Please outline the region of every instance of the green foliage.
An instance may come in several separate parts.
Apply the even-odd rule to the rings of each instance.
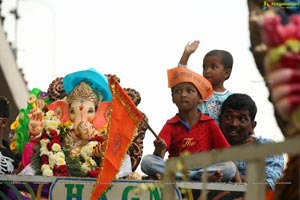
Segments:
[[[69,176],[80,177],[86,177],[87,175],[86,173],[81,170],[81,163],[77,157],[72,157],[70,154],[70,149],[68,148],[64,148],[64,152],[66,159],[66,163],[68,171]]]

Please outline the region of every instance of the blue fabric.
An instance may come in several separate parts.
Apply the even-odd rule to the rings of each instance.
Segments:
[[[230,92],[232,91],[226,90],[223,92],[218,92],[214,91],[213,95],[202,103],[198,105],[198,109],[204,114],[209,116],[212,118],[219,124],[218,118],[221,110],[221,107],[223,103],[227,98],[229,96],[234,93]]]
[[[92,88],[93,89],[98,91],[102,94],[103,98],[102,102],[103,101],[111,101],[112,99],[112,95],[108,84],[108,80],[106,76],[98,72],[95,69],[91,68],[90,69],[81,71],[79,71],[66,75],[63,80],[63,85],[66,92],[68,95],[80,82],[84,81],[89,84]]]
[[[273,155],[266,158],[265,163],[265,174],[266,180],[273,191],[275,188],[276,180],[283,176],[284,162],[284,158],[282,154],[279,155]],[[246,175],[246,169],[247,165],[245,161],[236,161],[236,164],[239,171],[241,175]],[[260,137],[259,136],[256,140],[255,144],[261,144],[270,143],[274,143],[275,141],[268,139]],[[254,153],[256,152],[251,152]]]

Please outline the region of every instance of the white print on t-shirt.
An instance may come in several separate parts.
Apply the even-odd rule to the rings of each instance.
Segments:
[[[215,115],[218,115],[221,109],[222,103],[219,101],[210,101],[212,102],[208,102],[207,107],[208,110]]]
[[[4,174],[11,173],[14,171],[14,166],[13,164],[14,160],[8,157],[2,155],[1,151],[0,154],[0,174]]]

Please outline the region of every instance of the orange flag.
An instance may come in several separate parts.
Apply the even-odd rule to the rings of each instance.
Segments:
[[[109,83],[112,94],[111,113],[108,126],[106,148],[104,154],[105,155],[102,161],[99,174],[97,178],[96,183],[92,191],[91,200],[97,200],[110,185],[112,181],[116,176],[121,166],[123,160],[131,143],[134,138],[134,134],[138,124],[142,121],[143,117],[142,113],[137,109],[134,103],[124,90],[121,87],[117,81],[115,76],[110,76]]]

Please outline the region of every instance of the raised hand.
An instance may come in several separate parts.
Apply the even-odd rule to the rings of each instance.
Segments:
[[[184,51],[180,60],[179,63],[180,66],[186,66],[189,58],[191,54],[195,52],[198,47],[200,43],[200,41],[198,40],[194,40],[194,41],[190,43],[190,42],[187,43],[185,47]]]
[[[184,52],[189,55],[195,52],[198,47],[200,43],[200,41],[198,40],[194,40],[194,41],[190,43],[190,42],[187,43],[185,47]]]

